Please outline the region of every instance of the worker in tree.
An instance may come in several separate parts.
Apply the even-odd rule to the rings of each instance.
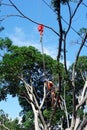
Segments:
[[[48,92],[50,92],[51,96],[51,100],[52,98],[51,103],[53,108],[56,106],[61,107],[62,103],[62,99],[61,98],[59,94],[58,96],[58,89],[56,89],[53,82],[51,81],[45,80],[45,85],[47,88]]]
[[[45,86],[46,86],[48,91],[51,95],[52,101],[51,100],[52,108],[55,103],[56,99],[55,87],[53,82],[51,81],[45,80]]]

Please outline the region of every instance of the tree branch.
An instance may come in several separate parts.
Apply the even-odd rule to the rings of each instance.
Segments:
[[[75,124],[74,125],[76,118],[76,108],[77,110],[76,106],[76,102],[75,91],[75,72],[78,59],[81,51],[84,45],[87,38],[87,34],[86,32],[84,39],[83,38],[82,43],[78,51],[75,62],[73,66],[72,78],[72,82],[73,92],[73,111],[72,124],[71,124],[73,128]]]
[[[4,18],[0,18],[0,20],[1,22],[5,20],[6,18],[13,17],[18,17],[25,18],[23,16],[14,14],[11,14],[2,16]]]
[[[87,115],[83,120],[79,126],[80,127],[76,130],[83,130],[84,128],[87,124]]]
[[[40,105],[39,109],[41,109],[45,101],[46,97],[46,87],[44,82],[44,93],[41,105]]]
[[[1,3],[1,5],[8,6],[13,6],[13,5],[5,3]]]
[[[84,39],[82,39],[82,43],[78,51],[75,62],[75,68],[77,63],[77,62],[81,51],[86,41],[87,37],[87,33],[86,32]]]
[[[40,25],[38,24],[42,24],[42,23],[37,22],[26,16],[22,13],[14,3],[10,0],[9,1],[12,5],[19,13],[22,17],[30,21],[35,24]],[[57,33],[59,32],[57,32],[52,28],[48,26],[43,24],[44,27],[45,27],[51,30],[57,35],[60,37],[61,36]]]
[[[79,108],[79,107],[83,105],[87,99],[87,93],[85,96],[76,107],[76,112]]]
[[[63,100],[65,109],[65,113],[67,121],[67,126],[69,129],[69,121],[67,108],[66,103],[66,98],[65,87],[64,88],[64,99]]]
[[[18,97],[24,98],[30,105],[32,103],[36,108],[37,110],[37,107],[35,103],[28,97],[28,98],[25,96],[21,94],[17,96],[20,96]]]
[[[11,130],[3,124],[0,124],[0,126],[4,127],[6,130]]]
[[[47,5],[53,12],[55,12],[51,6],[52,5],[50,5],[44,0],[42,0],[46,6]],[[71,28],[78,36],[82,38],[81,34],[80,36],[79,34],[76,30],[76,29],[71,26]],[[69,24],[62,16],[61,18],[64,22],[65,23],[69,26]],[[86,4],[82,2],[82,3],[86,8],[87,6]],[[87,41],[86,40],[86,42],[87,42]]]
[[[75,15],[77,11],[77,10],[82,2],[83,2],[83,0],[79,0],[79,1],[73,13],[71,18],[73,18]]]
[[[87,81],[86,79],[85,84],[83,88],[81,99],[82,100],[83,100],[87,87]]]

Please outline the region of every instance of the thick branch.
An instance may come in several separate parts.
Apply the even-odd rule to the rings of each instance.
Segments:
[[[44,82],[44,93],[42,102],[39,108],[40,109],[41,109],[45,101],[46,97],[46,87]]]
[[[79,1],[73,13],[72,18],[74,17],[80,5],[83,1],[84,0],[79,0]]]
[[[61,5],[59,1],[58,4],[58,9],[57,16],[58,14],[57,18],[58,16],[57,20],[58,18],[59,30],[59,35],[60,33],[59,42],[58,52],[57,61],[59,62],[61,54],[62,49],[62,45],[63,33],[62,25],[61,18]],[[59,84],[59,86],[60,86],[60,85]]]
[[[38,109],[34,101],[31,100],[29,96],[25,93],[22,93],[18,95],[19,97],[24,98],[30,105],[31,103],[36,107],[34,108]]]
[[[84,39],[83,38],[82,43],[80,47],[76,57],[75,66],[76,66],[80,53],[86,41],[87,37],[87,33],[86,32]]]
[[[74,17],[76,13],[78,8],[80,5],[82,1],[83,0],[80,0],[75,9],[73,15],[71,15],[71,9],[69,3],[67,2],[68,7],[69,11],[69,19],[70,17],[68,26],[67,30],[64,35],[64,62],[66,73],[67,73],[66,59],[66,38],[67,34],[69,31],[70,30],[73,18]],[[67,23],[64,19],[63,20]],[[76,30],[75,32],[77,33]]]
[[[4,127],[6,130],[11,130],[3,124],[0,124],[0,126]]]
[[[80,102],[76,107],[76,111],[77,111],[79,107],[83,105],[87,99],[87,93],[84,98],[82,98],[84,99],[80,101]]]
[[[87,33],[86,33],[81,45],[77,54],[75,62],[73,68],[72,76],[72,80],[73,94],[73,113],[72,122],[74,122],[70,125],[72,125],[72,129],[73,128],[75,124],[73,123],[75,123],[76,115],[76,103],[75,90],[75,72],[78,59],[81,51],[84,45],[87,38]]]
[[[83,130],[84,128],[87,124],[87,116],[86,116],[81,123],[78,129],[76,130]]]
[[[68,113],[66,103],[66,98],[65,87],[64,88],[64,101],[63,99],[65,109],[65,113],[67,121],[67,126],[69,129],[69,124]]]
[[[85,84],[83,88],[81,99],[82,100],[83,100],[87,87],[87,81],[86,79]]]

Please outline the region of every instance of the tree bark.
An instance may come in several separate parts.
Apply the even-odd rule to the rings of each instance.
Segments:
[[[35,130],[40,130],[38,120],[38,111],[34,110],[34,118]]]
[[[87,116],[86,116],[81,123],[78,129],[76,130],[84,130],[85,127],[87,127]]]

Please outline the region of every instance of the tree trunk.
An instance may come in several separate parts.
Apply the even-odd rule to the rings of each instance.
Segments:
[[[38,111],[36,109],[34,112],[34,118],[35,130],[40,130],[38,120]]]

